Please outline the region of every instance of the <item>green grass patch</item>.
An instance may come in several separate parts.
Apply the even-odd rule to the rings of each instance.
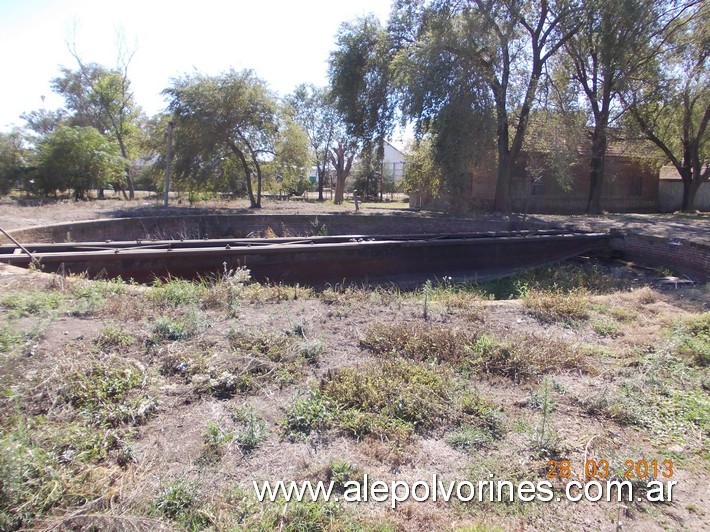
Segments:
[[[7,309],[9,317],[14,318],[19,318],[29,316],[46,316],[57,312],[61,309],[66,308],[68,300],[67,294],[52,290],[45,290],[31,289],[4,295],[0,301],[1,306]]]
[[[143,389],[144,378],[134,366],[115,364],[117,365],[96,365],[86,371],[75,372],[67,378],[68,385],[63,394],[67,402],[90,424],[102,427],[115,427],[126,424],[133,425],[142,423],[155,409],[155,400],[147,395]]]
[[[197,305],[205,294],[207,290],[204,284],[187,280],[179,279],[170,279],[166,280],[156,280],[148,293],[149,300],[160,307],[178,307],[188,305]]]
[[[677,353],[681,356],[689,360],[697,366],[706,367],[710,366],[710,311],[705,313],[695,316],[684,321],[677,326],[674,331],[674,335],[678,342]]]
[[[386,439],[398,441],[406,439],[416,432],[424,432],[437,426],[458,413],[452,399],[453,382],[445,371],[435,369],[426,364],[396,359],[359,367],[346,367],[329,374],[309,397],[295,401],[288,410],[283,426],[286,434],[292,438],[304,437],[315,431],[337,428],[358,438],[371,434]]]

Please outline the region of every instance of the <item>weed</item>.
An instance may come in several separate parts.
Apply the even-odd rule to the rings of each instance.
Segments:
[[[153,343],[158,343],[165,340],[174,341],[186,340],[194,336],[209,326],[204,317],[194,309],[188,309],[187,313],[180,317],[173,317],[166,315],[159,316],[154,323],[152,331],[152,339]]]
[[[70,496],[64,488],[69,479],[64,476],[55,457],[33,444],[23,424],[11,431],[5,430],[0,431],[0,494],[0,530],[16,530],[27,526],[33,517],[44,513],[60,503],[69,504],[80,501],[82,497]]]
[[[467,362],[470,367],[492,374],[506,377],[516,381],[526,380],[538,375],[569,369],[588,370],[581,354],[568,344],[550,339],[531,335],[525,335],[506,341],[484,334],[478,338],[471,348],[471,358]]]
[[[466,392],[461,395],[460,402],[460,408],[468,423],[473,423],[487,433],[491,438],[498,439],[502,437],[504,431],[503,426],[503,416],[500,408],[490,402],[476,392]]]
[[[8,310],[9,317],[14,318],[29,316],[47,316],[57,311],[67,303],[67,297],[63,293],[51,290],[27,290],[8,294],[2,297],[0,304]]]
[[[196,305],[207,290],[203,284],[181,279],[169,279],[164,281],[158,279],[154,282],[148,295],[149,299],[155,304],[162,307],[179,307],[185,305]]]
[[[614,320],[605,318],[594,321],[592,324],[592,328],[599,336],[615,338],[621,334],[618,324]]]
[[[84,372],[76,372],[67,379],[70,384],[64,392],[65,399],[90,423],[99,426],[115,427],[121,424],[138,424],[147,418],[155,409],[155,400],[142,393],[143,376],[132,366],[118,366],[97,365]]]
[[[422,289],[423,295],[423,319],[426,320],[428,319],[428,303],[430,295],[432,291],[432,284],[430,280],[427,280],[424,285]]]
[[[332,425],[337,413],[337,408],[331,401],[318,391],[313,391],[307,397],[296,399],[291,405],[282,424],[283,431],[292,440],[302,439],[315,431],[323,431],[329,429]]]
[[[0,352],[10,352],[14,348],[22,343],[23,340],[22,335],[18,334],[14,329],[6,325],[0,325]]]
[[[345,488],[345,484],[349,482],[357,481],[358,477],[362,476],[357,467],[344,460],[337,460],[329,465],[326,477],[326,480],[333,483],[335,489],[342,492]]]
[[[678,345],[677,351],[679,355],[691,360],[693,364],[702,367],[710,366],[710,312],[707,312],[690,318],[682,322],[675,328],[674,332]]]
[[[209,421],[206,429],[203,434],[203,438],[205,446],[200,457],[198,459],[198,463],[205,465],[211,465],[220,461],[225,451],[224,447],[234,440],[234,434],[230,431],[224,428],[214,421]]]
[[[325,344],[319,340],[306,340],[299,346],[299,353],[309,364],[317,364],[319,360],[325,351]]]
[[[388,324],[376,323],[369,326],[360,344],[377,355],[397,356],[417,361],[429,361],[457,363],[463,360],[467,354],[467,347],[474,343],[477,337],[476,333],[442,325],[413,323],[402,323]]]
[[[155,508],[158,513],[180,524],[190,530],[203,530],[214,523],[214,517],[202,509],[198,494],[198,485],[183,478],[178,478],[166,486],[159,494],[155,502]]]
[[[267,438],[268,433],[265,421],[258,416],[252,407],[243,407],[232,412],[232,418],[237,426],[234,433],[234,439],[242,451],[247,452],[251,451],[257,447]]]
[[[107,299],[124,293],[124,285],[122,281],[118,280],[104,280],[90,281],[80,277],[72,279],[69,289],[69,294],[72,298],[72,305],[70,313],[75,316],[86,316],[94,313],[103,306]]]
[[[464,425],[463,427],[449,434],[446,438],[446,442],[454,448],[462,450],[473,450],[488,446],[493,440],[493,435],[484,428],[473,425]]]
[[[550,291],[532,290],[526,293],[523,299],[525,305],[529,313],[541,322],[561,322],[567,325],[574,325],[576,322],[587,319],[589,315],[586,301],[587,291],[584,289],[578,289],[567,293],[563,293],[559,291]]]
[[[271,530],[281,530],[285,532],[310,531],[327,531],[347,530],[346,526],[339,526],[338,519],[342,513],[342,509],[337,503],[331,502],[293,502],[274,506],[262,516],[255,529],[264,531]]]
[[[549,389],[549,384],[546,378],[543,385],[541,411],[542,409],[541,423],[539,428],[530,439],[530,443],[536,455],[545,458],[553,458],[560,455],[560,439],[556,432],[552,431],[549,427],[549,419],[553,406],[553,402],[550,396]]]
[[[96,344],[104,351],[111,351],[109,350],[124,348],[134,344],[136,340],[130,333],[118,327],[110,326],[102,330],[96,340]]]
[[[578,400],[585,414],[595,417],[602,417],[610,419],[629,426],[639,422],[639,413],[638,402],[627,395],[619,391],[615,391],[606,387],[598,393],[592,394],[588,394]]]
[[[273,362],[278,362],[287,359],[294,339],[284,335],[280,335],[265,331],[254,333],[231,330],[228,335],[231,345],[234,349],[267,359]]]
[[[341,411],[341,421],[358,437],[371,433],[387,436],[400,436],[411,430],[426,430],[435,426],[451,414],[450,392],[452,385],[445,372],[436,371],[427,365],[397,359],[357,368],[346,367],[329,375],[320,385],[320,393]]]

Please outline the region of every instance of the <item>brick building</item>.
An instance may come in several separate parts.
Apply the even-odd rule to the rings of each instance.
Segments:
[[[511,187],[513,208],[514,212],[572,214],[585,212],[589,193],[590,179],[589,155],[580,151],[577,162],[571,166],[564,180],[567,186],[563,187],[547,163],[548,157],[541,153],[523,152],[513,172]],[[659,170],[654,160],[628,155],[619,147],[610,147],[605,158],[605,175],[602,194],[602,209],[611,212],[659,212]],[[467,198],[460,198],[455,202],[459,208],[477,211],[492,211],[494,203],[496,186],[496,162],[492,159],[480,164],[470,172],[470,187]],[[446,198],[436,198],[431,204],[438,208],[447,208],[452,202]]]

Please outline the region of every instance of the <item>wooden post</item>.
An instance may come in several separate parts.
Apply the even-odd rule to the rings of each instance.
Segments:
[[[164,207],[168,207],[169,200],[170,180],[171,161],[172,155],[172,149],[173,131],[175,123],[172,121],[168,123],[167,136],[167,142],[166,163],[165,180],[164,203]]]

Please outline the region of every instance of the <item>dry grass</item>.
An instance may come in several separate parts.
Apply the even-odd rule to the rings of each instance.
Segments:
[[[542,275],[500,282],[501,293],[528,293],[526,303],[483,300],[473,288],[432,287],[429,320],[422,319],[422,291],[333,287],[316,293],[301,287],[253,284],[244,271],[193,284],[171,281],[145,287],[98,284],[68,277],[14,285],[1,295],[5,304],[0,320],[0,472],[4,481],[0,498],[0,528],[199,529],[421,529],[475,526],[494,520],[505,528],[551,526],[562,521],[583,529],[587,518],[602,522],[613,508],[604,504],[586,506],[584,519],[565,505],[501,504],[470,505],[411,503],[392,513],[380,505],[258,504],[251,490],[251,479],[334,479],[421,480],[439,472],[442,478],[482,480],[492,471],[501,478],[544,480],[546,456],[555,451],[580,464],[589,438],[614,443],[597,457],[674,456],[689,500],[709,481],[703,456],[707,434],[707,315],[681,297],[648,289],[601,294],[599,275],[567,269],[555,277],[558,287],[544,286]],[[632,523],[636,527],[675,523],[697,530],[701,518],[685,508],[639,504]],[[541,414],[540,398],[543,387],[547,413]]]

